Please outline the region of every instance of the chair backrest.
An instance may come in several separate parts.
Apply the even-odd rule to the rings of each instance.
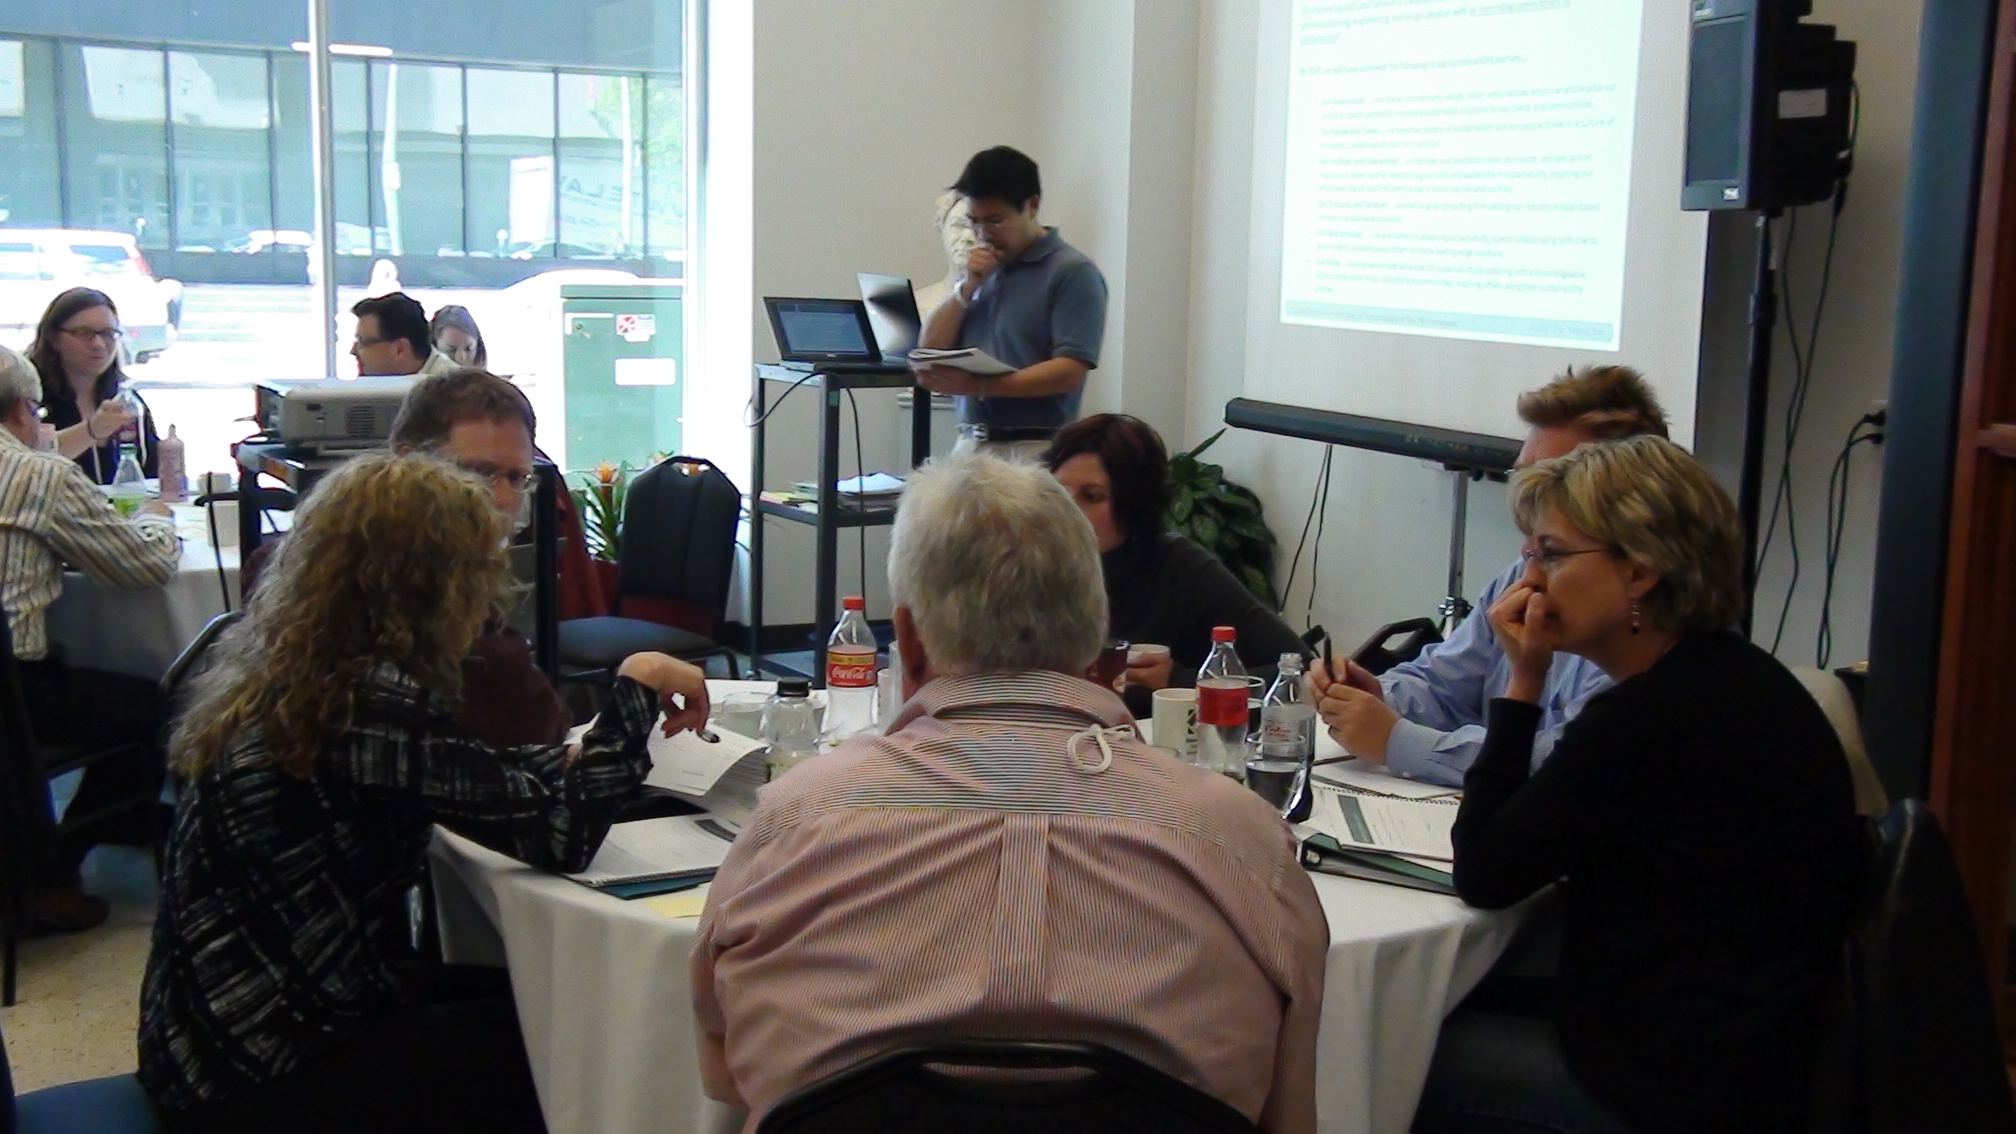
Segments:
[[[733,567],[735,539],[742,506],[739,490],[715,465],[703,459],[673,456],[639,475],[629,490],[624,512],[616,613],[672,621],[711,638],[725,615]],[[706,624],[687,625],[682,613]]]
[[[1442,640],[1437,623],[1428,618],[1415,618],[1382,626],[1352,654],[1352,660],[1374,675],[1382,674],[1393,667],[1415,659],[1426,647]]]
[[[872,1130],[885,1134],[1028,1134],[1085,1134],[1127,1131],[1160,1134],[1254,1134],[1257,1128],[1232,1106],[1128,1056],[1095,1043],[978,1039],[944,1041],[903,1047],[878,1055],[788,1094],[763,1115],[757,1134],[832,1134]],[[1029,1070],[1066,1073],[1029,1077]],[[1021,1076],[987,1075],[988,1071],[1025,1073]],[[945,1073],[944,1068],[962,1069],[968,1073]]]
[[[213,617],[183,649],[171,664],[161,680],[163,703],[170,708],[169,717],[173,719],[177,700],[187,682],[205,669],[205,656],[223,633],[243,618],[243,610],[224,611]]]
[[[1892,806],[1874,825],[1877,846],[1870,882],[1849,941],[1850,1020],[1846,1046],[1847,1106],[1829,1104],[1823,1080],[1821,1105],[1851,1111],[1849,1127],[1867,1134],[1902,1134],[1932,1131],[2005,1134],[2016,1130],[2016,1115],[1985,971],[1956,864],[1931,812],[1920,801],[1907,799]]]
[[[1790,670],[1814,699],[1836,731],[1846,757],[1854,789],[1857,813],[1872,817],[1882,816],[1890,807],[1887,793],[1871,762],[1864,744],[1854,699],[1843,681],[1836,675],[1809,666],[1795,666]]]

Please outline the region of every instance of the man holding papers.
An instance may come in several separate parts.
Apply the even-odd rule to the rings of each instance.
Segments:
[[[966,199],[979,244],[968,254],[963,275],[944,301],[927,316],[919,345],[927,350],[972,347],[1013,369],[986,377],[972,371],[995,369],[965,361],[918,366],[919,382],[931,391],[955,396],[958,401],[962,447],[988,445],[1033,458],[1060,428],[1077,418],[1087,375],[1097,364],[1105,325],[1107,290],[1103,276],[1090,259],[1036,219],[1041,190],[1036,162],[1010,147],[998,146],[974,155],[952,189]]]
[[[1526,572],[1523,560],[1511,565],[1483,589],[1474,612],[1446,641],[1430,646],[1420,657],[1376,677],[1352,662],[1335,685],[1322,660],[1313,665],[1309,679],[1323,718],[1340,745],[1357,757],[1385,764],[1393,773],[1430,783],[1459,787],[1483,743],[1489,699],[1503,694],[1512,671],[1485,613]],[[1519,398],[1519,414],[1531,429],[1518,460],[1520,468],[1566,454],[1585,442],[1668,432],[1664,414],[1644,378],[1626,366],[1601,366],[1575,370]],[[1591,661],[1565,654],[1553,661],[1540,702],[1542,724],[1534,745],[1534,760],[1544,761],[1560,731],[1588,699],[1609,685],[1609,679]]]
[[[1044,469],[974,453],[919,469],[903,494],[888,569],[908,703],[885,737],[854,739],[769,784],[715,879],[691,960],[701,1068],[709,1095],[748,1107],[751,1130],[782,1095],[895,1045],[935,1037],[1083,1039],[1119,1049],[1218,1097],[1270,1132],[1315,1130],[1315,1047],[1329,931],[1287,828],[1267,804],[1234,782],[1142,744],[1118,695],[1083,678],[1108,631],[1099,559],[1090,525]]]

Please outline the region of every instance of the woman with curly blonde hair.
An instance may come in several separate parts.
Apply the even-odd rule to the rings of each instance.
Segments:
[[[1413,1129],[1418,1134],[1477,1134],[1508,1129],[1606,1134],[1779,1134],[1799,1128],[1840,973],[1840,960],[1865,856],[1847,763],[1834,730],[1795,675],[1732,628],[1744,612],[1743,537],[1734,504],[1696,459],[1667,439],[1649,435],[1589,443],[1512,475],[1513,516],[1527,537],[1525,574],[1487,613],[1513,671],[1507,693],[1490,703],[1486,740],[1468,775],[1453,834],[1455,887],[1466,903],[1506,908],[1557,882],[1564,898],[1558,976],[1544,1016],[1508,1005],[1465,1005],[1446,1019]],[[1565,726],[1545,764],[1530,771],[1542,690],[1557,651],[1586,657],[1614,681]]]
[[[705,721],[705,677],[693,667],[656,653],[627,658],[596,725],[579,744],[492,750],[455,724],[463,658],[505,583],[508,521],[477,478],[427,456],[358,457],[315,488],[239,624],[224,636],[171,743],[171,758],[185,779],[163,869],[162,893],[142,999],[140,1078],[171,1129],[191,1131],[540,1131],[543,1127],[504,972],[394,963],[379,945],[400,922],[436,823],[537,867],[581,870],[650,766],[645,739],[664,701],[667,733]]]

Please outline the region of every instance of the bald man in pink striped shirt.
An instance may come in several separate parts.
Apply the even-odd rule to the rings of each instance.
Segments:
[[[1128,1053],[1230,1103],[1269,1131],[1314,1131],[1314,1051],[1329,932],[1286,827],[1266,804],[1233,782],[1141,744],[1118,697],[1081,678],[1106,632],[1105,596],[1093,533],[1069,498],[1041,469],[976,455],[918,472],[906,491],[889,558],[908,702],[882,739],[853,741],[770,784],[713,886],[691,961],[703,1076],[710,1095],[750,1110],[750,1129],[784,1093],[903,1043],[954,1037],[1088,1039]]]

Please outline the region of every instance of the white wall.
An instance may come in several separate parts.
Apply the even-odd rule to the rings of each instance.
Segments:
[[[740,407],[750,360],[775,357],[758,299],[764,294],[853,295],[858,269],[907,273],[922,284],[945,273],[931,220],[932,201],[974,150],[1000,142],[1026,149],[1044,169],[1044,217],[1101,265],[1111,293],[1106,351],[1087,391],[1086,412],[1121,409],[1152,421],[1178,450],[1209,436],[1243,383],[1258,26],[1250,0],[889,0],[840,8],[813,0],[757,0],[752,25],[750,197],[755,221],[747,237],[747,347],[710,345],[703,381]],[[1820,533],[1827,472],[1848,424],[1886,391],[1921,0],[1820,0],[1817,16],[1861,43],[1862,131],[1853,194],[1844,219],[1815,384],[1795,465],[1801,551],[1806,563],[1782,656],[1808,662],[1819,595]],[[1431,612],[1445,593],[1450,476],[1406,459],[1339,449],[1325,522],[1312,618],[1352,645],[1382,622]],[[1311,500],[1321,446],[1233,431],[1210,454],[1262,495],[1286,571]],[[1835,602],[1836,663],[1861,657],[1866,640],[1877,462],[1862,449]],[[811,533],[772,524],[767,622],[810,621]],[[1471,596],[1516,554],[1518,540],[1495,484],[1472,489],[1465,589]],[[810,399],[774,417],[772,488],[812,475]],[[897,410],[863,404],[866,466],[897,468],[908,452]],[[1803,324],[1816,290],[1822,212],[1807,218],[1787,278]],[[874,616],[887,613],[880,566],[886,542],[871,535],[868,591]],[[1783,538],[1764,575],[1764,603],[1774,609],[1787,574]],[[1312,596],[1307,553],[1288,608],[1298,627]],[[702,429],[732,440],[739,418],[720,410]],[[855,590],[852,537],[841,552],[843,591]],[[1782,399],[1792,371],[1782,340],[1776,387]]]
[[[1804,422],[1794,457],[1795,515],[1802,569],[1779,656],[1789,664],[1811,664],[1820,607],[1825,493],[1830,469],[1851,424],[1886,396],[1892,368],[1904,204],[1912,132],[1918,47],[1924,0],[1816,0],[1813,20],[1833,24],[1859,47],[1857,76],[1862,94],[1858,146]],[[1866,658],[1881,454],[1865,445],[1855,450],[1847,528],[1833,602],[1834,666]],[[1801,209],[1798,238],[1786,276],[1804,342],[1819,289],[1827,207]],[[1760,581],[1757,640],[1768,648],[1791,575],[1791,554],[1782,526]],[[1781,326],[1774,358],[1770,445],[1767,451],[1767,502],[1783,453],[1779,436],[1793,372],[1790,346]]]
[[[1788,662],[1810,662],[1819,601],[1820,535],[1828,469],[1850,422],[1884,394],[1889,377],[1898,243],[1922,0],[1821,0],[1814,19],[1832,22],[1860,43],[1863,104],[1860,153],[1843,228],[1805,428],[1795,459],[1796,512],[1805,567],[1782,654]],[[1241,394],[1253,172],[1252,141],[1258,29],[1248,0],[1204,0],[1200,41],[1187,435],[1201,437],[1221,423],[1224,402]],[[1404,459],[1339,449],[1335,462],[1313,619],[1353,645],[1381,623],[1431,612],[1444,593],[1449,521],[1449,475]],[[1213,452],[1231,475],[1259,491],[1282,548],[1284,573],[1310,503],[1321,446],[1233,432]],[[1835,664],[1861,658],[1866,645],[1878,462],[1865,446],[1858,464],[1834,606]],[[1517,552],[1518,535],[1505,514],[1502,488],[1484,483],[1471,491],[1466,590],[1471,596]],[[1803,228],[1787,279],[1806,326],[1815,294],[1824,212],[1816,209]],[[1761,635],[1767,645],[1788,574],[1783,535],[1764,576],[1761,604],[1774,612]],[[1289,602],[1290,622],[1298,626],[1309,599],[1307,558]],[[1774,429],[1793,368],[1781,335]]]

